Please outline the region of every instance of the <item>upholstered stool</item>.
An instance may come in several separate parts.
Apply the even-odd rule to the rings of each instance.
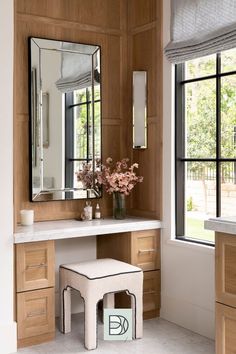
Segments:
[[[141,269],[126,263],[112,259],[98,259],[98,260],[62,265],[60,267],[60,286],[61,308],[61,332],[66,333],[71,332],[71,296],[70,289],[78,290],[84,300],[85,308],[85,348],[94,350],[97,346],[97,303],[104,298],[104,307],[114,307],[114,293],[124,291],[131,296],[131,301],[133,312],[133,338],[141,338],[143,329],[143,273]]]

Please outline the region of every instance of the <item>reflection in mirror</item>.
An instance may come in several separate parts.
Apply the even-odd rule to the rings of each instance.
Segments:
[[[100,46],[80,44],[35,38],[30,38],[30,47],[31,79],[30,83],[31,141],[31,162],[30,166],[31,178],[31,201],[37,201],[93,198],[100,197],[102,191],[96,186],[95,173],[99,166],[97,162],[101,160],[101,91]],[[85,165],[90,167],[90,183],[83,183],[78,176],[78,172],[83,170]]]

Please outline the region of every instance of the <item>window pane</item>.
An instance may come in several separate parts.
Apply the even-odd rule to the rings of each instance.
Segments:
[[[225,72],[234,71],[236,70],[236,48],[230,50],[228,50],[221,53],[221,72]]]
[[[191,83],[185,85],[185,111],[186,151],[187,157],[198,158],[207,158],[216,156],[216,81],[214,79]]]
[[[91,87],[87,88],[85,88],[77,90],[73,92],[74,98],[73,96],[74,101],[73,99],[74,104],[77,104],[85,102],[90,99],[91,95]]]
[[[95,158],[101,158],[101,106],[100,102],[96,102],[94,107],[95,111],[94,128],[94,135],[95,153]]]
[[[225,158],[236,158],[236,89],[235,91],[236,85],[236,75],[231,75],[233,76],[222,77],[221,82],[221,156]]]
[[[209,230],[204,230],[204,220],[216,216],[216,164],[209,162],[204,163],[200,162],[186,162],[186,172],[185,207],[185,235],[186,237],[207,242],[214,242],[214,232]]]
[[[236,162],[225,162],[221,164],[221,216],[230,216],[235,215],[236,199]]]
[[[74,112],[74,128],[75,126],[74,133],[74,158],[87,158],[87,131],[88,127],[87,116],[87,106],[88,105],[84,104],[83,105],[77,106],[73,108]]]
[[[214,54],[212,55],[207,56],[200,58],[199,58],[192,60],[186,62],[185,69],[185,79],[190,79],[207,76],[216,74],[216,55]]]

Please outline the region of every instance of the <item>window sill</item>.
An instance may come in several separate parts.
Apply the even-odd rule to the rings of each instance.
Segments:
[[[185,241],[180,240],[176,239],[169,239],[165,241],[164,242],[168,245],[175,246],[190,249],[199,252],[214,255],[215,253],[215,248],[211,246]]]

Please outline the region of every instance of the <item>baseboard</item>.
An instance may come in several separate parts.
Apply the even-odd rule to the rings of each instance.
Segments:
[[[1,354],[8,354],[13,353],[17,351],[17,326],[16,322],[10,322],[12,323],[4,324],[0,323],[0,336],[1,350]]]
[[[185,301],[181,299],[169,297],[162,293],[161,310],[160,317],[181,326],[201,335],[202,335],[211,339],[215,339],[215,315],[214,311],[199,306]]]

